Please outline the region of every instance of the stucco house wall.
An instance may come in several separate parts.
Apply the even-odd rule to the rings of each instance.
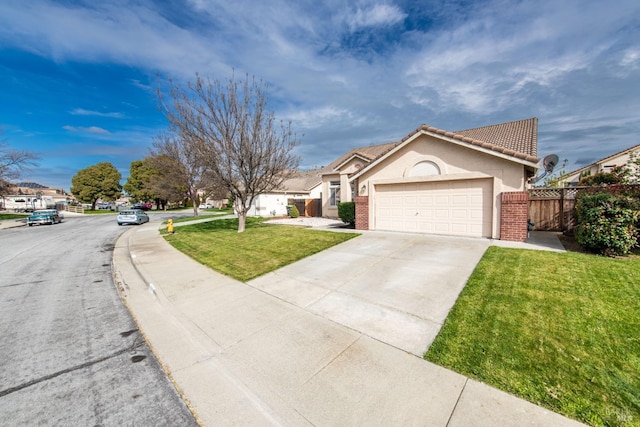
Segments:
[[[523,165],[496,156],[453,144],[427,135],[420,135],[415,141],[400,148],[399,150],[364,172],[357,180],[358,196],[370,196],[368,224],[372,227],[376,225],[375,208],[376,186],[384,184],[445,181],[454,180],[473,180],[478,179],[491,180],[493,189],[492,226],[491,234],[492,238],[499,238],[500,222],[500,200],[499,196],[502,192],[521,191],[525,189],[525,171]],[[410,176],[410,172],[414,166],[422,162],[432,162],[440,169],[440,175],[418,176]]]
[[[528,119],[454,132],[445,131],[431,126],[423,125],[399,141],[354,149],[333,163],[323,175],[324,216],[337,217],[337,208],[330,205],[332,182],[340,182],[340,202],[356,201],[356,228],[364,229],[431,233],[478,237],[500,238],[501,220],[510,219],[511,211],[501,209],[501,194],[523,194],[540,164],[537,154],[537,117]],[[527,230],[527,223],[518,219],[512,228]],[[501,212],[505,212],[505,218],[501,218]]]
[[[640,152],[640,145],[638,145],[597,161],[591,164],[569,173],[558,180],[560,186],[573,186],[578,185],[581,174],[587,173],[591,175],[594,175],[601,172],[609,172],[613,167],[626,165],[629,161],[632,153],[636,152]]]
[[[269,217],[274,216],[283,216],[287,214],[287,209],[286,209],[288,198],[294,198],[298,199],[305,198],[309,198],[309,194],[304,193],[298,194],[288,194],[268,193],[266,194],[262,194],[256,197],[249,210],[247,215],[250,216]]]

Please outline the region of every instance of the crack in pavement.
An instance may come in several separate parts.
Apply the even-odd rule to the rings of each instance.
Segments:
[[[42,382],[50,380],[64,374],[83,369],[88,367],[105,361],[121,355],[143,345],[145,343],[136,341],[130,346],[126,347],[106,356],[93,360],[53,373],[24,383],[4,390],[0,390],[0,397],[2,397],[24,389]]]

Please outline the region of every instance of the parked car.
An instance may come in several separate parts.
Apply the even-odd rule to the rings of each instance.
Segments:
[[[103,202],[101,203],[97,203],[96,205],[96,209],[99,210],[115,210],[115,204],[111,203]]]
[[[149,222],[149,217],[146,213],[139,209],[127,209],[119,212],[117,216],[117,221],[118,225],[129,224],[140,224],[144,223]]]
[[[62,222],[62,219],[56,210],[52,209],[48,209],[46,210],[36,210],[27,218],[27,222],[28,226],[47,224],[51,225]]]
[[[145,210],[151,210],[153,205],[150,203],[136,203],[131,207],[134,209]]]
[[[208,209],[214,207],[210,204],[208,203],[202,203],[204,204],[200,204],[198,208],[201,209]]]

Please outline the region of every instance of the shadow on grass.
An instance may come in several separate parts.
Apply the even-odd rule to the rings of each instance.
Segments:
[[[193,224],[181,226],[180,229],[187,231],[223,231],[221,230],[237,231],[238,227],[238,218],[228,218],[226,219],[220,219],[214,220]],[[265,219],[263,218],[247,218],[245,224],[245,229],[255,228],[267,225],[261,224]]]

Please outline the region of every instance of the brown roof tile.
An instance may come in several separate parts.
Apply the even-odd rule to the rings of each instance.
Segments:
[[[388,152],[398,145],[400,141],[395,142],[361,147],[356,148],[351,150],[327,166],[325,173],[331,173],[337,167],[352,157],[357,155],[371,162],[375,160]]]
[[[334,172],[337,167],[355,155],[359,155],[372,163],[420,131],[425,131],[441,135],[495,151],[516,158],[536,163],[540,160],[537,156],[537,133],[538,119],[534,117],[527,119],[454,132],[447,131],[427,125],[423,125],[405,137],[401,141],[356,148],[351,150],[321,170],[321,174]]]
[[[305,192],[311,190],[322,182],[321,174],[328,168],[322,168],[320,169],[315,169],[307,171],[298,171],[290,178],[284,181],[280,187],[280,191],[293,192]]]
[[[418,132],[423,131],[434,133],[498,152],[517,158],[536,163],[540,160],[537,156],[537,118],[533,118],[523,120],[477,128],[454,132],[447,131],[427,125],[423,125],[401,140],[405,141],[413,136]]]
[[[538,118],[528,119],[465,130],[455,132],[455,134],[465,136],[477,141],[483,141],[515,152],[532,156],[537,157],[537,132]]]

